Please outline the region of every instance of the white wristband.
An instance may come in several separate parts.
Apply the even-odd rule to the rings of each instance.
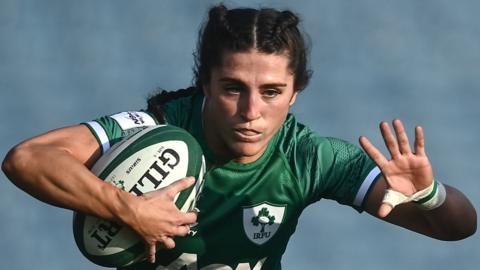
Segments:
[[[414,201],[421,209],[426,210],[432,210],[437,208],[443,204],[446,198],[446,192],[445,188],[443,184],[437,181],[434,181],[431,186],[426,189],[430,189],[430,192],[425,196],[423,196],[419,198],[415,198]],[[430,187],[433,185],[432,189]]]
[[[405,203],[413,201],[421,208],[425,210],[432,210],[442,205],[446,198],[446,191],[444,186],[439,182],[434,180],[430,186],[410,196],[407,196],[401,193],[391,189],[387,189],[383,198],[382,202],[389,204],[393,207],[397,206],[399,204]]]

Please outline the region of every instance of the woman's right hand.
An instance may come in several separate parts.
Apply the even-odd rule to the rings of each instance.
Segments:
[[[192,177],[186,177],[156,191],[146,193],[129,203],[128,208],[130,212],[125,218],[121,218],[123,222],[133,229],[135,232],[141,236],[146,244],[147,258],[151,263],[155,263],[155,257],[157,245],[169,249],[175,248],[174,236],[186,236],[190,230],[190,225],[196,223],[197,217],[196,212],[183,213],[176,206],[174,200],[177,194],[193,185],[196,180]]]

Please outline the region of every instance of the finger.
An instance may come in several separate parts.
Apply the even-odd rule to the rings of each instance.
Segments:
[[[423,130],[421,126],[417,126],[415,129],[415,154],[419,155],[424,156],[426,155],[425,150],[424,135]]]
[[[181,214],[181,218],[179,221],[179,225],[188,225],[193,224],[197,222],[198,214],[195,212],[186,212],[188,213],[183,213]]]
[[[398,147],[397,142],[390,129],[388,123],[384,121],[380,123],[380,130],[386,146],[392,157],[393,158],[397,157],[401,154]]]
[[[163,237],[159,243],[160,244],[162,248],[167,249],[173,249],[175,247],[175,243],[173,239],[165,236],[166,237]]]
[[[411,149],[409,143],[408,137],[405,131],[404,127],[402,123],[399,119],[394,119],[396,120],[393,120],[392,124],[394,128],[397,138],[400,152],[403,154],[407,154],[411,153]]]
[[[171,184],[165,188],[167,192],[167,195],[171,197],[172,199],[180,192],[188,188],[194,184],[195,182],[195,178],[193,177],[185,177],[187,178],[183,178]]]
[[[384,218],[393,210],[393,206],[387,203],[382,203],[379,209],[378,213],[379,217]]]
[[[380,168],[384,167],[382,166],[388,162],[386,158],[384,156],[367,138],[363,136],[359,137],[359,142],[362,147],[369,156]]]
[[[174,235],[177,236],[186,236],[190,231],[190,226],[186,225],[181,225],[183,226],[178,226],[174,232]]]
[[[386,188],[384,196],[382,200],[382,203],[379,209],[378,214],[380,217],[386,217],[392,210],[394,208],[398,205],[404,203],[409,202],[411,199],[404,194],[402,193],[389,188]]]
[[[194,213],[181,213],[181,211],[171,223],[171,227],[169,228],[168,233],[170,235],[178,235],[178,227],[185,226],[190,226],[197,223],[197,215]]]
[[[155,243],[148,243],[148,261],[151,263],[155,263],[156,251],[156,247]]]

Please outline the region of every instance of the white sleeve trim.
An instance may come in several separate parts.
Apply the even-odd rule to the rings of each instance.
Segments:
[[[380,169],[376,166],[370,172],[366,177],[359,189],[353,202],[354,206],[361,207],[364,199],[371,185],[377,176],[381,173]]]
[[[99,140],[102,147],[102,153],[105,153],[111,147],[110,142],[106,133],[102,126],[98,123],[94,121],[90,121],[86,123],[92,128],[96,135]]]

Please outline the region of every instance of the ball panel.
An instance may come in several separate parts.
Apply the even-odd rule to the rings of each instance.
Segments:
[[[139,237],[135,235],[134,244],[127,249],[121,249],[115,248],[114,244],[106,243],[111,239],[106,231],[106,235],[102,235],[97,230],[96,236],[91,236],[98,238],[96,242],[98,245],[96,250],[92,245],[94,242],[87,238],[90,234],[86,233],[82,225],[86,222],[85,220],[89,218],[101,222],[105,222],[104,225],[109,226],[108,221],[77,213],[74,213],[74,237],[81,253],[91,261],[98,265],[106,267],[114,267],[125,266],[140,261],[143,257],[145,249],[144,244],[141,242]],[[121,226],[120,230],[129,230],[131,234],[135,233],[128,228],[129,227]],[[109,248],[105,249],[103,245],[109,245]],[[106,250],[105,254],[98,251]],[[116,254],[111,252],[117,249]],[[118,224],[113,225],[114,229]],[[113,230],[111,233],[116,231]]]
[[[125,191],[138,196],[151,191],[157,190],[170,184],[188,175],[188,167],[191,166],[187,144],[183,141],[177,141],[170,140],[150,145],[142,149],[136,150],[131,153],[122,152],[115,160],[120,164],[113,166],[108,166],[105,170],[101,172],[99,177]]]

